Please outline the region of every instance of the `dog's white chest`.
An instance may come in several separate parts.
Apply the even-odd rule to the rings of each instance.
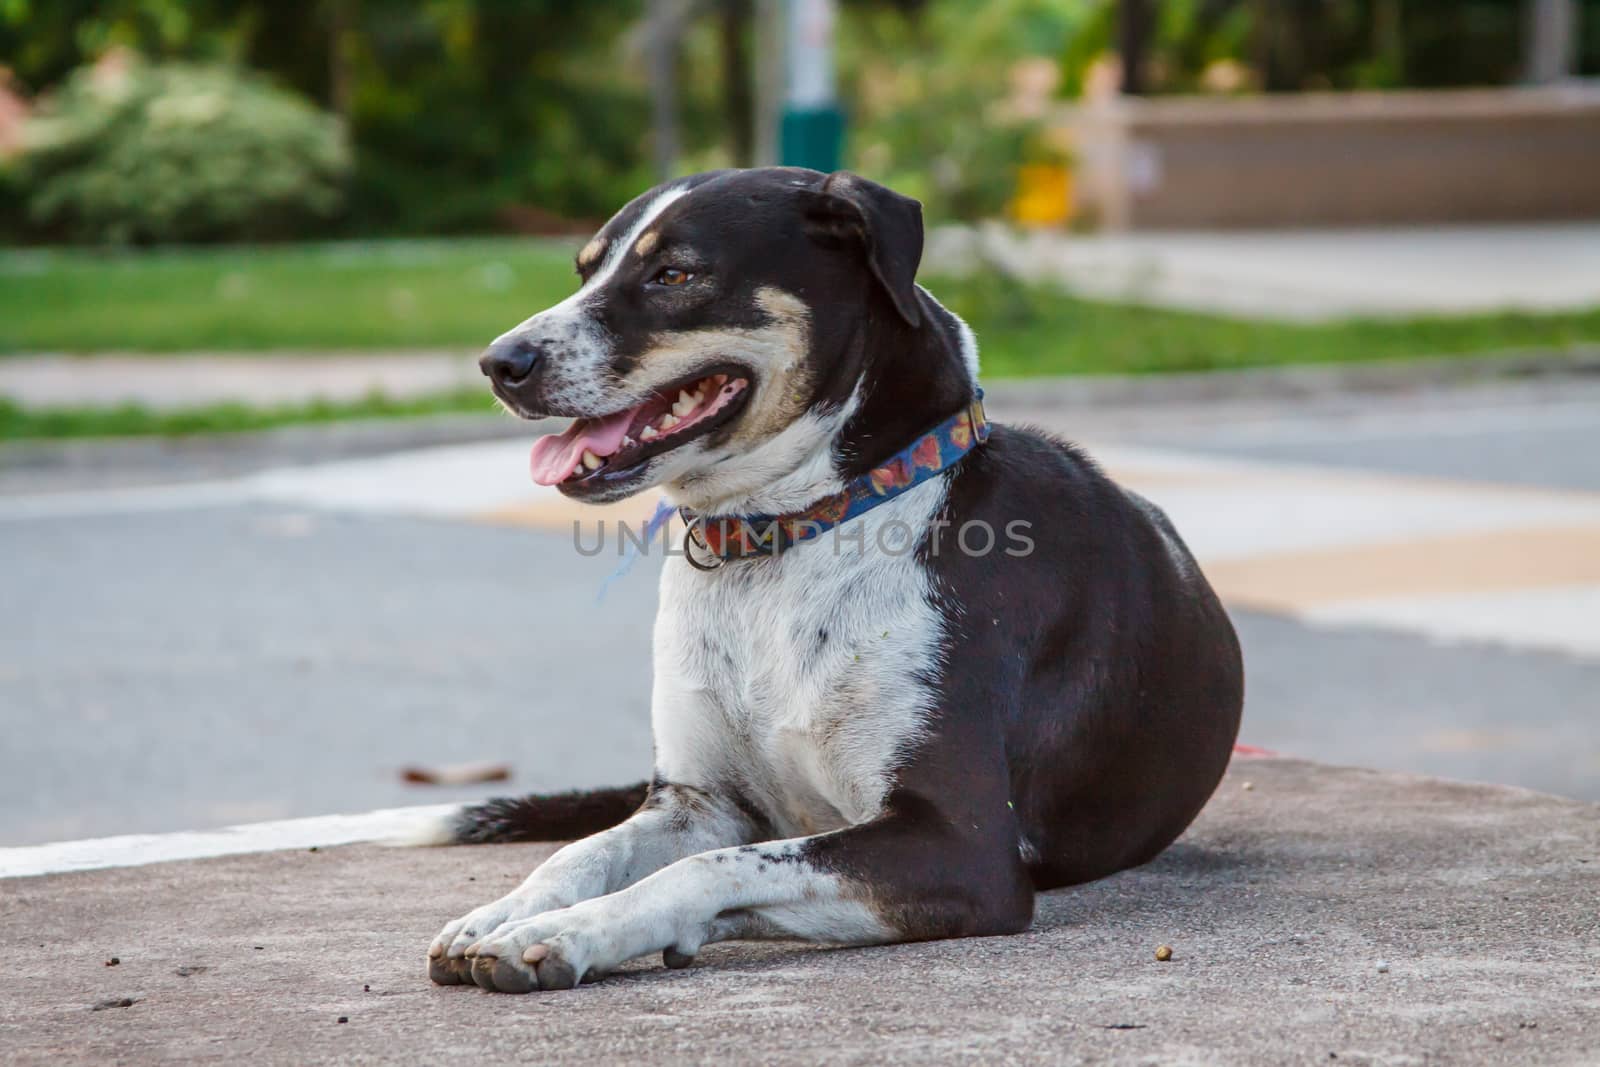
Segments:
[[[664,570],[655,636],[656,689],[653,704],[658,770],[670,780],[694,784],[735,784],[786,834],[814,833],[869,819],[879,811],[893,770],[917,739],[931,708],[930,680],[937,675],[943,626],[931,598],[927,574],[913,550],[944,500],[943,480],[934,480],[850,522],[837,542],[831,532],[778,558],[735,564],[705,574],[674,558]]]

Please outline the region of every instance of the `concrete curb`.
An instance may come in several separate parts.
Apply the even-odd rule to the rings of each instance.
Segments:
[[[1000,380],[984,386],[989,405],[1052,411],[1115,406],[1171,405],[1220,401],[1287,400],[1345,395],[1386,394],[1415,390],[1528,379],[1569,379],[1600,375],[1600,346],[1584,345],[1563,352],[1521,351],[1478,357],[1439,357],[1350,364],[1325,364],[1219,370],[1152,375],[1058,377],[1023,380]]]

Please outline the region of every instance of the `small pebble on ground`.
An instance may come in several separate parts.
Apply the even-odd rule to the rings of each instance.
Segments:
[[[92,1006],[91,1011],[100,1011],[110,1009],[131,1007],[136,1002],[135,998],[123,997],[125,998],[115,998],[99,1002]]]

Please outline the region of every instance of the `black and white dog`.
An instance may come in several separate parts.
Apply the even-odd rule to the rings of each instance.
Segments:
[[[822,516],[834,534],[774,552],[724,553],[706,541],[665,563],[654,635],[654,780],[637,790],[495,802],[464,810],[440,828],[436,841],[555,839],[600,830],[557,852],[512,893],[446,925],[428,951],[432,980],[510,992],[568,988],[649,952],[682,967],[708,942],[770,937],[857,944],[1020,932],[1030,924],[1035,891],[1093,880],[1154,858],[1188,826],[1215,788],[1231,755],[1242,707],[1242,661],[1230,621],[1177,534],[1158,508],[1109,481],[1076,449],[1037,432],[998,425],[981,441],[977,345],[968,327],[914,283],[923,241],[920,204],[851,174],[775,168],[713,172],[660,186],[624,207],[578,255],[579,291],[500,337],[481,360],[500,401],[518,415],[573,417],[573,427],[534,445],[533,476],[578,501],[613,501],[658,485],[693,517]],[[933,453],[914,479],[891,479],[864,510],[818,511],[819,502],[843,500],[939,426],[956,426],[954,458]]]

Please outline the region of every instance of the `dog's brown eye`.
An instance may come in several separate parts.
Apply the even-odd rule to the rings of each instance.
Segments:
[[[685,283],[692,279],[693,275],[686,271],[673,267],[667,267],[658,272],[654,279],[657,284],[668,286],[677,286]]]

